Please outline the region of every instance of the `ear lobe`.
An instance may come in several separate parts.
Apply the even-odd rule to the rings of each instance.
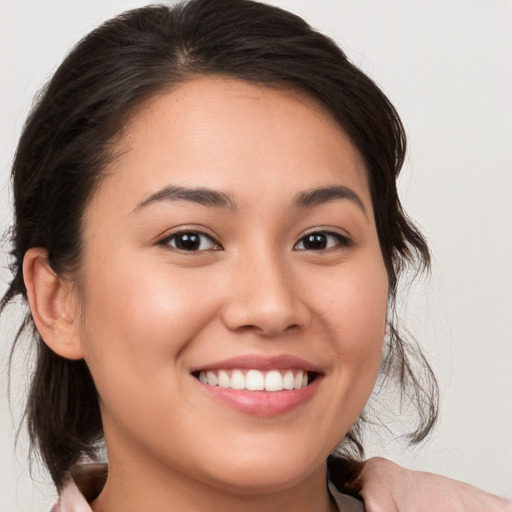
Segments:
[[[72,283],[61,278],[54,273],[49,264],[47,250],[40,248],[30,248],[25,255],[23,265],[23,274],[31,313],[38,331],[46,344],[56,353],[62,357],[74,360],[83,358],[83,352],[79,334],[79,322],[75,297],[73,290]]]

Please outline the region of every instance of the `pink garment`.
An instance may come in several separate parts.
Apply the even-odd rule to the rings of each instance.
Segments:
[[[89,503],[97,497],[105,484],[108,472],[108,465],[105,463],[92,463],[88,464],[78,464],[72,467],[61,491],[59,500],[52,508],[49,512],[92,512]]]
[[[71,478],[63,489],[59,500],[52,508],[50,512],[93,512],[89,505],[84,496],[80,491],[73,480]]]

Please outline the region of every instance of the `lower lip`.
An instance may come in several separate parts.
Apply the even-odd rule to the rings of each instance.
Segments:
[[[211,396],[215,399],[244,413],[261,416],[274,416],[284,414],[302,405],[308,401],[316,391],[320,378],[318,375],[314,381],[304,388],[297,390],[287,390],[270,392],[266,391],[258,391],[236,390],[229,388],[223,388],[202,383],[196,379],[197,383]]]

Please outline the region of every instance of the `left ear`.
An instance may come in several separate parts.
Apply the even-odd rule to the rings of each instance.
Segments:
[[[23,274],[31,313],[38,331],[46,344],[57,354],[68,359],[80,359],[84,357],[80,335],[80,322],[75,294],[72,282],[56,275],[49,265],[47,250],[40,248],[30,248],[25,255],[23,265]]]

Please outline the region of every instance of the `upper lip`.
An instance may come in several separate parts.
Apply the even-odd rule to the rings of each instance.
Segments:
[[[226,369],[255,369],[264,371],[278,369],[278,370],[295,369],[301,369],[309,372],[322,373],[320,369],[315,364],[293,355],[286,354],[271,356],[266,356],[254,354],[248,354],[233,357],[226,359],[204,364],[191,369],[191,372]]]

